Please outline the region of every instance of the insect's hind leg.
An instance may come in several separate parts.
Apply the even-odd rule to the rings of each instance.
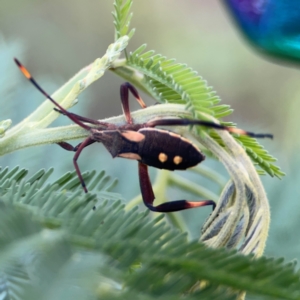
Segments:
[[[132,124],[133,123],[129,107],[129,90],[138,102],[142,108],[146,108],[146,105],[140,96],[138,92],[134,86],[127,82],[124,82],[120,87],[120,95],[121,99],[122,107],[126,120],[128,124]]]
[[[211,205],[214,209],[216,205],[214,201],[210,200],[205,200],[197,202],[182,200],[173,201],[165,203],[155,206],[153,204],[155,198],[149,176],[148,171],[147,165],[139,162],[138,169],[139,167],[139,177],[141,192],[144,203],[149,210],[156,212],[161,212],[163,213],[179,211],[187,209]]]

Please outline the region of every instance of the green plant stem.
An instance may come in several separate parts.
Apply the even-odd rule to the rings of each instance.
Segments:
[[[221,189],[223,189],[226,182],[225,178],[215,171],[205,166],[202,166],[198,167],[198,166],[194,168],[191,168],[191,171],[198,174],[203,176],[209,179],[218,184]]]
[[[207,199],[212,200],[216,202],[218,201],[219,197],[218,195],[212,192],[204,187],[190,181],[180,176],[173,174],[171,174],[169,180],[170,185],[176,187],[177,187],[183,190],[191,193],[197,196],[203,197]]]
[[[0,156],[4,155],[17,150],[28,147],[53,143],[77,139],[82,139],[88,137],[90,132],[76,125],[71,125],[67,126],[63,126],[59,127],[42,129],[28,126],[18,131],[12,129],[7,131],[5,136],[0,141]],[[143,123],[155,118],[174,117],[182,116],[187,117],[191,117],[191,114],[185,110],[183,105],[169,104],[164,105],[154,106],[145,109],[132,112],[132,117],[136,123]],[[119,116],[105,119],[99,121],[111,123],[117,125],[125,125],[125,119],[123,115]]]

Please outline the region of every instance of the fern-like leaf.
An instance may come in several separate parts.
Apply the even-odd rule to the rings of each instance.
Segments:
[[[24,177],[28,172],[24,169],[17,167],[10,170],[6,167],[0,174],[0,195],[3,200],[10,203],[18,199],[16,205],[20,207],[35,211],[39,210],[44,211],[45,222],[51,227],[61,226],[56,219],[60,214],[64,216],[69,214],[85,203],[89,203],[90,208],[105,200],[118,200],[123,198],[118,194],[111,192],[112,188],[116,185],[117,181],[113,180],[102,171],[98,175],[96,171],[82,173],[82,175],[91,193],[81,196],[84,194],[76,172],[68,172],[51,184],[47,182],[53,171],[53,169],[39,171],[26,181]]]
[[[220,119],[231,114],[233,110],[227,105],[219,105],[220,99],[203,78],[185,64],[176,63],[176,62],[152,51],[145,52],[146,45],[143,45],[130,54],[127,61],[128,66],[132,67],[145,75],[144,83],[150,93],[155,98],[162,103],[169,102],[169,103],[186,104],[187,109],[191,111],[195,119],[208,119],[207,115]],[[276,159],[267,152],[255,139],[247,137],[236,137],[246,150],[253,161],[264,171],[270,175],[281,178],[284,174],[279,167],[273,164]],[[233,126],[233,123],[219,121],[226,126]],[[211,136],[221,143],[216,134],[212,133]]]
[[[25,290],[29,287],[30,281],[27,270],[26,271],[26,266],[19,261],[11,260],[6,261],[6,266],[1,268],[0,275],[0,298],[2,299],[13,300],[22,299],[22,295],[23,295]]]
[[[271,156],[263,146],[258,143],[256,139],[246,136],[237,136],[236,138],[245,149],[247,153],[254,163],[258,164],[261,168],[263,170],[271,176],[275,176],[279,178],[283,177],[286,174],[281,171],[279,167],[273,164],[276,160],[273,156]]]
[[[132,14],[130,11],[132,4],[132,0],[115,0],[114,5],[115,10],[112,13],[114,18],[115,32],[115,40],[116,40],[123,36],[128,35],[130,39],[134,33],[134,29],[132,29],[128,34],[131,18],[132,18]]]
[[[49,276],[49,286],[58,291],[60,286],[53,279],[53,268],[57,270],[61,282],[70,278],[72,268],[86,268],[76,264],[77,260],[70,260],[70,251],[61,242],[61,232],[70,242],[71,251],[89,253],[98,257],[104,257],[104,269],[98,268],[95,272],[102,277],[107,275],[106,270],[114,269],[110,276],[121,286],[126,286],[124,293],[154,297],[162,294],[167,298],[189,293],[188,299],[194,299],[196,295],[205,299],[210,299],[206,290],[191,292],[199,280],[207,281],[217,292],[215,299],[227,299],[219,296],[216,286],[237,290],[244,290],[254,294],[283,299],[299,299],[300,283],[299,274],[294,272],[295,264],[283,265],[283,261],[263,258],[257,260],[220,249],[209,249],[197,242],[188,242],[186,235],[175,230],[162,220],[163,215],[153,220],[147,213],[140,213],[135,209],[125,213],[123,203],[108,198],[98,204],[95,211],[93,208],[96,195],[83,195],[80,185],[76,188],[73,182],[75,174],[68,174],[53,183],[48,183],[51,171],[40,171],[27,180],[22,169],[3,170],[5,187],[0,190],[3,203],[0,213],[0,245],[2,249],[0,256],[0,268],[4,269],[11,260],[23,257],[32,247],[54,252],[53,256],[48,253],[45,258],[38,260],[38,271],[45,277]],[[45,248],[43,235],[38,233],[45,227],[51,227],[56,241]],[[105,179],[105,176],[89,172],[84,176],[92,185],[97,176]],[[34,282],[29,271],[24,275],[21,268],[19,273],[11,276],[25,278],[27,273],[31,285]],[[76,277],[85,292],[86,288],[82,277]],[[64,255],[59,261],[55,258],[61,250]],[[68,192],[63,188],[69,184],[73,187]],[[13,245],[14,252],[7,251],[10,244]],[[102,188],[109,187],[111,184],[101,184]],[[10,211],[4,208],[10,206]],[[60,299],[60,293],[56,299]]]

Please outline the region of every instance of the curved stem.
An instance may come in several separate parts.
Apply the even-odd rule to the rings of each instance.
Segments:
[[[220,135],[231,153],[236,161],[240,162],[244,167],[247,171],[249,178],[249,186],[253,186],[256,194],[254,198],[256,201],[253,202],[251,208],[255,219],[251,225],[252,228],[249,228],[248,232],[252,239],[248,241],[248,244],[244,246],[243,251],[246,254],[252,253],[253,246],[255,249],[255,255],[258,257],[262,255],[265,247],[268,233],[269,229],[270,219],[270,209],[268,200],[262,184],[258,174],[250,159],[241,146],[235,142],[232,136],[223,132],[219,132]],[[254,230],[256,234],[252,234]],[[232,146],[234,142],[234,147]]]
[[[238,165],[223,148],[217,143],[207,134],[203,133],[202,137],[197,136],[201,143],[211,151],[223,164],[227,170],[235,185],[236,192],[235,201],[232,211],[228,216],[226,222],[220,230],[217,236],[211,240],[205,241],[209,246],[216,247],[221,247],[226,245],[235,229],[241,217],[244,208],[245,188],[243,180],[243,176]],[[211,218],[217,217],[213,214],[209,217]]]

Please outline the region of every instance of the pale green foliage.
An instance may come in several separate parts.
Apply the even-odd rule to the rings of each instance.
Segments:
[[[283,266],[282,261],[264,258],[254,261],[250,258],[223,250],[208,249],[204,246],[196,242],[191,243],[187,241],[186,235],[172,229],[162,219],[163,215],[153,220],[148,213],[140,213],[135,209],[125,213],[117,196],[109,191],[112,184],[97,184],[89,196],[83,194],[78,180],[74,180],[74,174],[67,174],[52,183],[47,183],[51,171],[46,172],[42,170],[27,179],[26,170],[16,168],[2,170],[0,184],[1,209],[0,214],[0,226],[1,230],[0,245],[2,250],[0,256],[1,278],[3,283],[0,293],[12,295],[10,299],[37,299],[43,295],[43,299],[75,299],[82,297],[86,299],[123,299],[131,295],[141,299],[150,299],[164,295],[161,299],[176,299],[176,295],[190,291],[198,280],[207,280],[211,283],[207,290],[190,292],[186,299],[213,299],[234,299],[226,296],[223,289],[214,289],[218,284],[228,288],[243,290],[274,299],[298,299],[300,287],[299,276],[295,273],[293,264]],[[99,201],[94,212],[95,196],[93,192],[106,194],[106,201]],[[88,185],[92,190],[93,182],[98,179],[95,173],[85,174]],[[105,180],[105,176],[103,172],[98,176]]]

